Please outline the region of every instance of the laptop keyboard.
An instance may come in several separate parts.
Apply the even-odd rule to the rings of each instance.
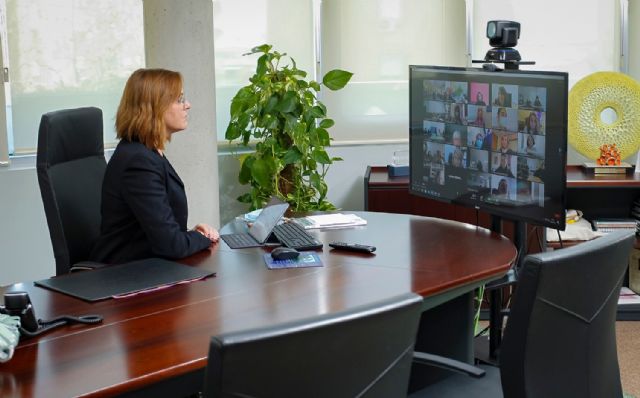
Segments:
[[[323,244],[317,240],[311,235],[304,230],[304,228],[295,223],[284,223],[276,225],[273,232],[281,243],[285,246],[299,250],[313,250],[322,248]]]
[[[220,236],[230,248],[235,249],[240,248],[257,247],[262,245],[256,241],[251,235],[244,233],[239,233],[237,234],[226,234]]]

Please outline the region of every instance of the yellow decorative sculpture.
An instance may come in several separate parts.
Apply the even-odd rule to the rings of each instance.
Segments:
[[[579,152],[588,158],[594,160],[599,158],[601,145],[615,143],[623,159],[635,153],[640,146],[640,84],[632,78],[624,74],[615,72],[597,72],[583,78],[574,85],[569,94],[568,135],[570,144]],[[601,115],[609,107],[616,113],[611,124],[603,121]]]

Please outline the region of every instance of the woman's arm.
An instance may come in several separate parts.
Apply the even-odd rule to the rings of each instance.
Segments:
[[[210,246],[212,241],[200,232],[182,230],[174,215],[174,210],[170,205],[166,187],[166,176],[161,157],[156,159],[151,156],[140,155],[133,157],[123,173],[122,179],[123,195],[144,232],[147,238],[153,253],[159,256],[176,259],[186,257]]]

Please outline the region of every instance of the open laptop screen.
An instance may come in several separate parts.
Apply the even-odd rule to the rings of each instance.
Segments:
[[[264,243],[267,239],[275,226],[290,205],[273,198],[265,208],[261,212],[254,223],[248,231],[251,236],[259,243]]]

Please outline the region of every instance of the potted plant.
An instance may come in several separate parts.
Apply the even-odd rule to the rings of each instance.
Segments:
[[[328,130],[335,122],[327,116],[327,109],[316,97],[322,85],[332,90],[342,89],[354,74],[341,70],[332,70],[325,74],[321,83],[305,80],[307,73],[297,68],[295,61],[284,53],[273,51],[271,45],[265,44],[254,48],[245,55],[262,54],[257,61],[256,73],[250,78],[250,84],[240,89],[232,100],[230,112],[231,119],[224,136],[230,141],[240,140],[241,145],[248,147],[251,141],[255,140],[255,151],[241,158],[242,163],[239,174],[239,183],[251,186],[249,192],[238,197],[238,201],[250,204],[251,210],[263,207],[272,195],[289,203],[293,211],[330,210],[336,208],[326,198],[328,188],[324,179],[331,163],[342,159],[329,156],[325,150],[331,140]],[[287,57],[291,62],[285,63]]]

